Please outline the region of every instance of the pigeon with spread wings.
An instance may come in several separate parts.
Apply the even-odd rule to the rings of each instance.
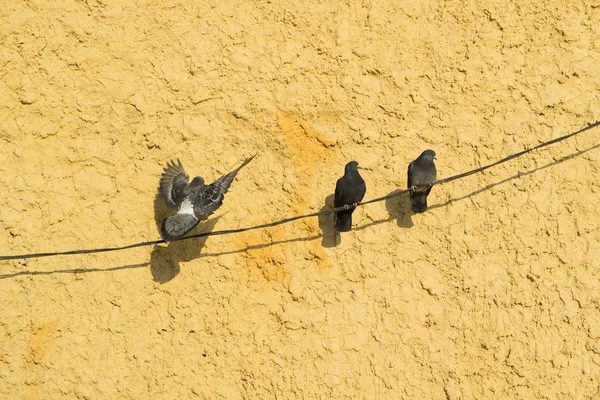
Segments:
[[[212,184],[206,185],[202,177],[197,176],[188,184],[189,177],[185,172],[180,161],[176,163],[172,161],[168,162],[160,180],[160,192],[168,208],[178,214],[163,219],[160,226],[160,233],[162,238],[167,241],[174,241],[180,239],[194,228],[200,221],[205,219],[220,207],[232,181],[241,168],[248,164],[256,156],[254,155],[242,163],[236,170],[224,175]]]

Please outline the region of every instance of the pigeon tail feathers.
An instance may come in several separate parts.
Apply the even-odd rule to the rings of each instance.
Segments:
[[[345,211],[340,211],[336,213],[335,225],[335,229],[339,232],[347,232],[351,230],[352,226],[352,210],[343,210]]]
[[[160,233],[162,238],[166,241],[174,241],[180,239],[192,230],[198,224],[199,220],[192,214],[179,214],[163,219],[160,226]]]
[[[427,209],[427,194],[413,194],[411,201],[411,210],[416,213],[421,213],[426,211]]]

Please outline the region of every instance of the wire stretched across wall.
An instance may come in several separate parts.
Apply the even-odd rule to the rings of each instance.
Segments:
[[[449,177],[438,180],[433,185],[439,185],[463,178],[481,172],[498,165],[509,161],[536,150],[560,142],[591,129],[600,125],[600,121],[597,121],[579,130],[563,136],[547,141],[535,146],[513,154],[487,165],[480,167]],[[34,253],[15,255],[0,255],[0,261],[25,259],[47,257],[65,255],[76,255],[97,253],[118,251],[140,247],[165,243],[166,240],[157,240],[140,242],[124,246],[77,250],[58,252]],[[267,228],[291,222],[296,220],[334,213],[343,210],[345,207],[339,207],[312,213],[291,217],[268,223],[247,227],[233,229],[205,232],[191,235],[184,237],[178,240],[185,240],[202,237],[233,234],[247,231]],[[385,200],[402,195],[410,191],[406,189],[380,197],[359,203],[357,207]]]

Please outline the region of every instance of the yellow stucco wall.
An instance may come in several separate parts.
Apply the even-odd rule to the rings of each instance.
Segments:
[[[364,171],[368,200],[406,186],[406,165],[427,147],[437,151],[438,178],[459,173],[580,128],[600,118],[600,4],[596,1],[307,1],[87,1],[1,1],[0,18],[0,255],[124,245],[158,238],[156,221],[167,214],[155,193],[166,160],[180,157],[188,173],[213,181],[253,153],[259,154],[233,183],[221,209],[195,231],[236,228],[323,209],[346,162],[355,159],[373,171]],[[269,229],[110,253],[0,262],[0,396],[4,399],[145,399],[203,398],[220,399],[365,399],[600,398],[600,149],[593,149],[562,162],[551,163],[600,143],[599,128],[476,175],[433,188],[428,213],[410,216],[404,198],[363,206],[355,212],[354,229],[332,247],[331,217],[303,220]]]

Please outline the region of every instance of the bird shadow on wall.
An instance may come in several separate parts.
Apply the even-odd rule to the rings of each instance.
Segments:
[[[391,219],[397,219],[397,225],[402,228],[410,228],[415,225],[412,220],[412,216],[414,213],[411,209],[411,201],[409,193],[405,193],[385,200],[385,205],[386,209],[389,214]],[[401,189],[397,189],[388,194],[388,196],[394,195],[402,191]],[[381,222],[388,221],[385,220]]]
[[[169,242],[166,246],[158,244],[153,247],[150,259],[150,269],[154,281],[162,284],[170,281],[180,273],[180,261],[187,262],[200,257],[202,248],[207,240],[208,236],[198,238]],[[154,203],[154,215],[157,231],[160,232],[160,226],[162,219],[172,214],[167,208],[160,194],[157,194]],[[203,233],[212,231],[215,227],[221,215],[202,222],[190,233]]]
[[[323,214],[318,216],[318,223],[322,233],[321,237],[322,237],[321,245],[326,248],[330,248],[335,247],[341,243],[341,235],[335,230],[334,225],[334,221],[335,213],[329,213],[327,214]],[[334,208],[334,194],[330,194],[325,198],[324,205],[319,211],[320,212],[326,211]]]

